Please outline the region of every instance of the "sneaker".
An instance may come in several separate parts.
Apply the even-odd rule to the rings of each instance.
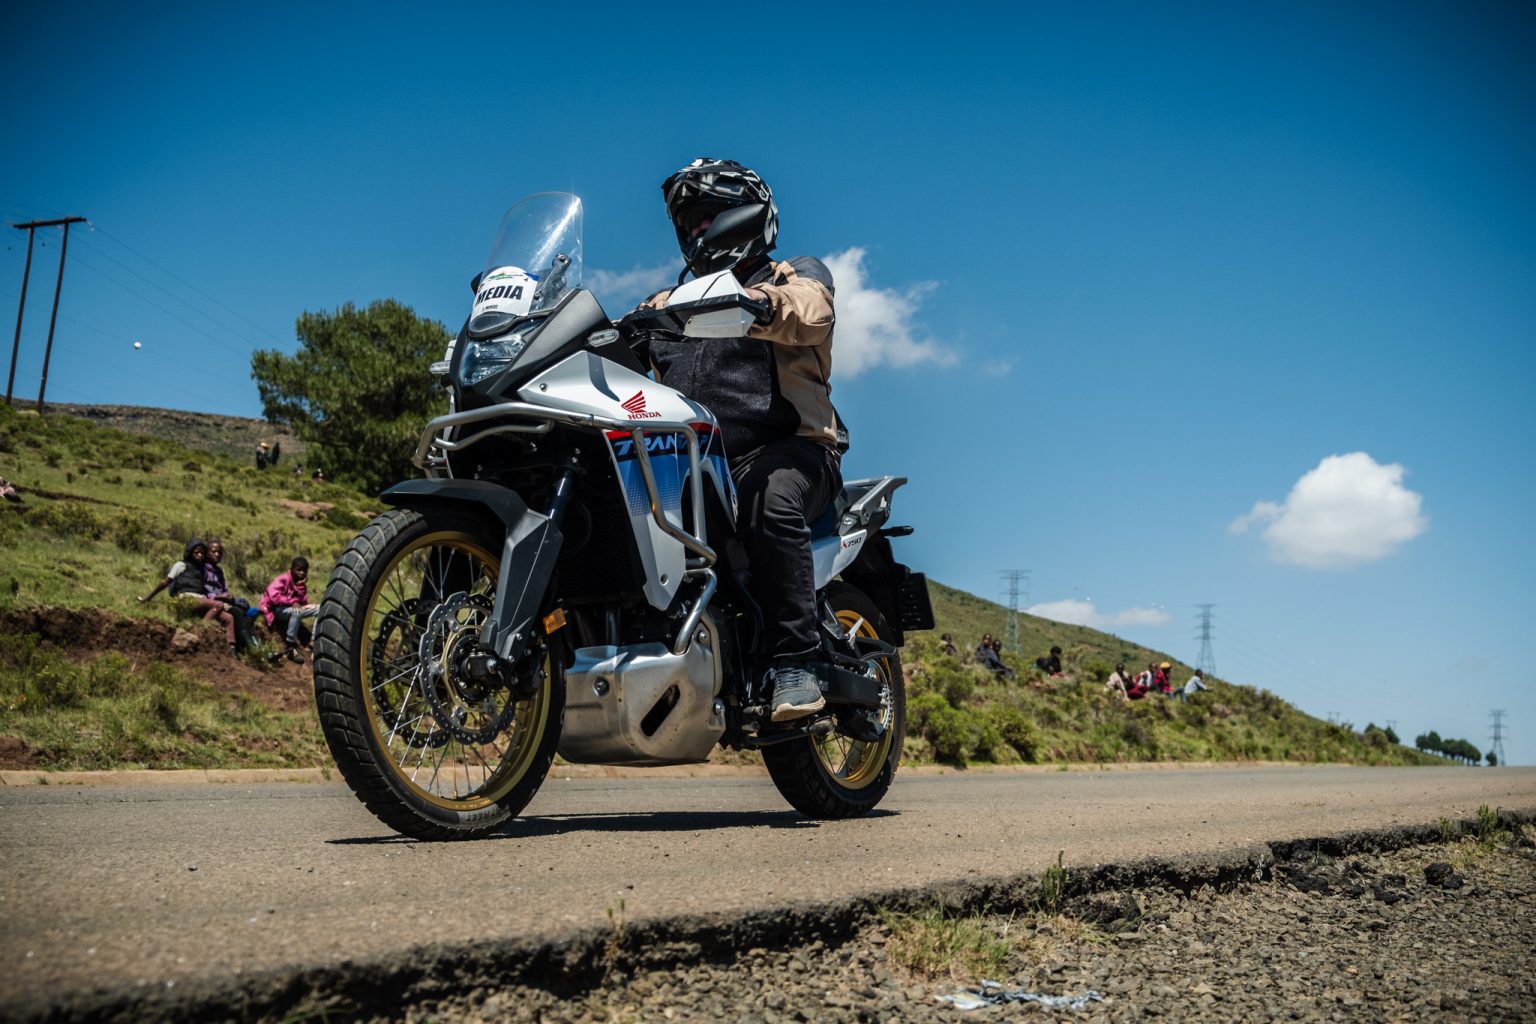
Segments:
[[[288,660],[296,664],[303,665],[305,661],[303,656],[295,646],[288,646],[285,651],[285,655]]]
[[[826,702],[816,677],[811,672],[800,666],[788,665],[769,670],[767,678],[772,685],[771,718],[773,722],[790,721],[804,717],[822,709]]]

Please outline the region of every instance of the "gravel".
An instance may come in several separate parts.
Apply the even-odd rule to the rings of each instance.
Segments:
[[[372,1019],[445,1022],[739,1021],[748,1024],[806,1021],[981,1021],[1043,1017],[1088,1021],[1163,1019],[1174,1021],[1536,1021],[1536,829],[1522,825],[1497,837],[1336,856],[1288,850],[1261,865],[1257,880],[1202,884],[1184,891],[1175,884],[1074,894],[1070,870],[1064,900],[1049,913],[1024,903],[970,913],[1011,948],[998,981],[1008,988],[1056,996],[1103,995],[1081,1010],[1015,1004],[962,1011],[938,998],[974,986],[979,979],[922,976],[896,961],[893,927],[870,915],[846,940],[812,941],[802,946],[710,951],[685,942],[665,952],[630,950],[620,929],[610,938],[602,980],[574,994],[529,984],[477,987]]]

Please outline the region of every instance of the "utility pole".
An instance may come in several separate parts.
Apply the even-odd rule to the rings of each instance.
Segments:
[[[11,225],[19,230],[24,229],[28,231],[28,247],[11,361],[6,394],[6,404],[11,406],[15,372],[19,351],[19,343],[28,283],[35,230],[39,228],[63,226],[63,235],[56,286],[37,401],[37,411],[43,413],[46,384],[64,271],[70,224],[84,222],[86,218],[78,216],[70,216],[64,218]]]
[[[1009,615],[1005,629],[1004,644],[1011,651],[1017,654],[1019,650],[1019,602],[1022,580],[1027,602],[1027,587],[1030,570],[1013,569],[1000,571],[1000,575],[1009,585]]]
[[[1502,709],[1496,709],[1489,712],[1493,722],[1492,745],[1489,752],[1497,758],[1497,764],[1501,766],[1506,765],[1506,757],[1503,744],[1503,738],[1502,721],[1506,711]]]
[[[1200,636],[1201,646],[1196,666],[1202,675],[1215,675],[1216,669],[1212,645],[1212,624],[1214,603],[1196,604],[1200,612]]]

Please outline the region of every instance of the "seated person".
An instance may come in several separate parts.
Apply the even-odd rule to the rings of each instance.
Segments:
[[[1116,693],[1122,700],[1128,699],[1127,688],[1128,678],[1124,664],[1120,663],[1115,666],[1115,670],[1111,674],[1104,685],[1104,689]]]
[[[226,606],[234,616],[235,642],[237,653],[245,650],[252,643],[253,616],[259,613],[251,609],[247,600],[230,594],[221,564],[224,551],[221,540],[215,538],[209,540],[204,568],[206,596]]]
[[[945,633],[941,635],[941,652],[950,656],[958,656],[958,651],[950,634]]]
[[[1061,657],[1062,649],[1058,646],[1052,646],[1048,656],[1043,656],[1036,659],[1035,665],[1044,675],[1052,677],[1062,677]]]
[[[1208,689],[1202,678],[1201,672],[1197,669],[1183,687],[1176,692],[1181,703],[1185,702],[1187,698],[1200,691]]]
[[[178,614],[218,621],[224,625],[227,642],[234,654],[239,654],[234,616],[224,603],[211,598],[207,595],[205,566],[209,548],[201,539],[193,538],[187,542],[182,559],[171,566],[164,577],[149,594],[139,597],[139,603],[146,603],[163,590],[169,589],[172,602]]]
[[[1150,662],[1147,668],[1138,674],[1133,684],[1126,692],[1129,699],[1141,699],[1151,690],[1154,666]]]
[[[1001,660],[998,653],[998,647],[990,634],[984,634],[983,638],[976,651],[976,658],[979,664],[998,675],[1004,675],[1009,671]]]
[[[300,643],[308,641],[308,630],[303,628],[305,620],[312,620],[318,613],[318,605],[308,602],[307,590],[308,560],[301,555],[292,560],[290,570],[275,577],[266,589],[260,603],[260,608],[270,629],[284,638],[286,658],[297,664],[303,664],[304,659],[298,650]]]

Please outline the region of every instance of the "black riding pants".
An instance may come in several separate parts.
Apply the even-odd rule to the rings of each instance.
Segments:
[[[776,662],[807,661],[820,650],[809,523],[818,518],[842,487],[838,454],[829,447],[804,438],[792,437],[769,443],[732,462],[732,472],[738,495],[738,533],[749,558],[753,595],[765,616],[765,653]]]

